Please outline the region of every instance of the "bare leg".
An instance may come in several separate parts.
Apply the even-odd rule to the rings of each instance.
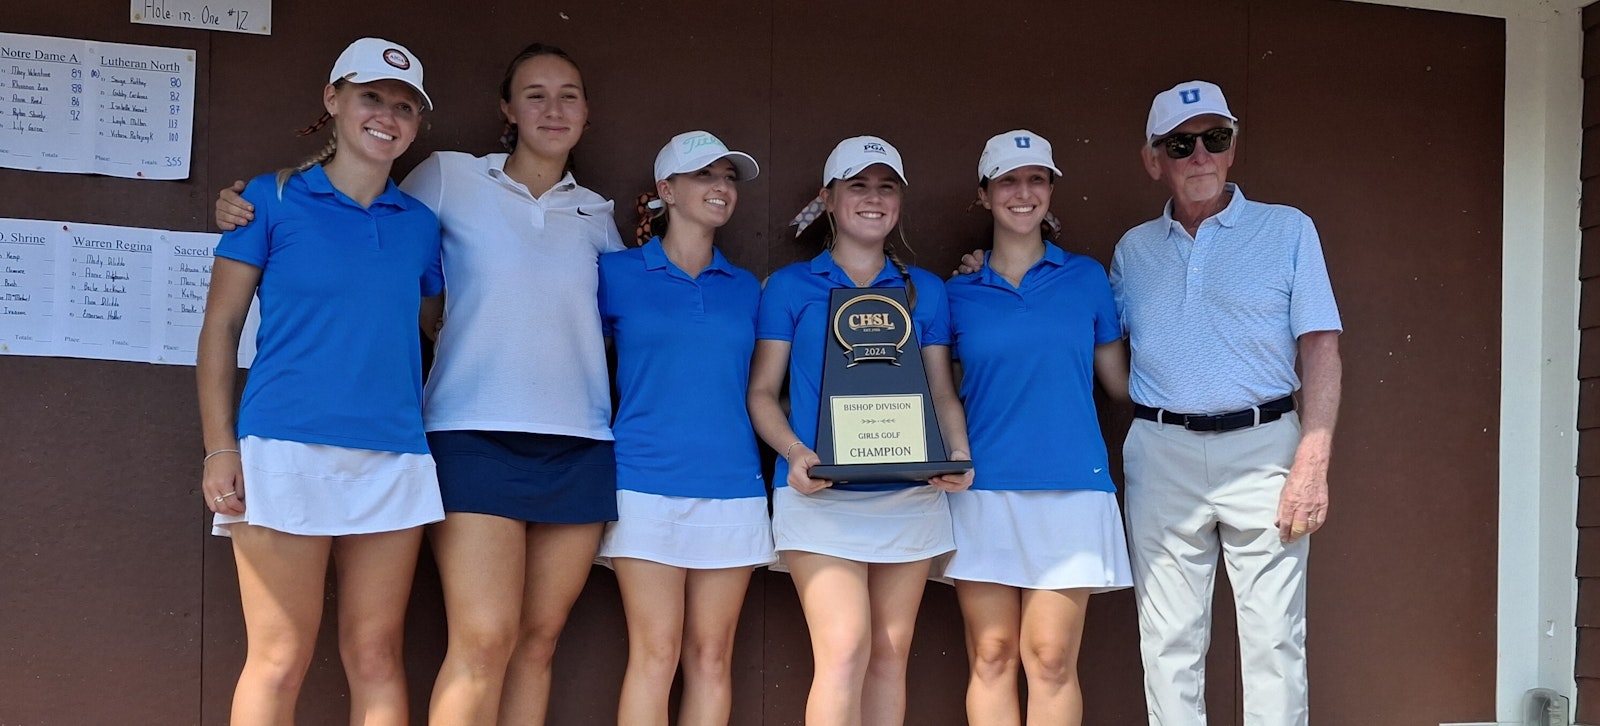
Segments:
[[[403,658],[404,622],[422,536],[421,526],[398,531],[337,537],[332,547],[338,586],[338,624],[340,652],[350,690],[350,724],[362,726],[405,726],[408,722],[408,703]]]
[[[429,723],[435,726],[492,726],[496,723],[507,666],[516,643],[521,611],[528,525],[516,520],[484,514],[457,512],[447,513],[445,521],[431,526],[429,535],[441,577],[447,614],[448,646],[431,698]]]
[[[707,570],[691,570],[688,576],[686,606],[687,611],[682,659],[684,687],[678,722],[681,726],[726,726],[731,716],[732,699],[731,663],[735,635],[752,567]]]
[[[1028,685],[1028,724],[1059,724],[1063,726],[1081,726],[1083,719],[1083,704],[1077,669],[1077,663],[1085,616],[1090,594],[1086,589],[1068,590],[1022,590],[1021,657]]]
[[[230,721],[233,726],[293,726],[297,698],[313,653],[323,607],[324,588],[331,538],[297,536],[253,525],[237,524],[231,530],[247,638],[247,656],[234,693]]]
[[[683,639],[686,569],[640,559],[618,558],[613,561],[627,619],[629,653],[619,701],[617,723],[621,726],[667,726],[669,694],[679,664],[680,646]]]
[[[528,527],[521,623],[518,640],[506,673],[506,684],[502,694],[500,724],[544,724],[549,702],[552,662],[558,640],[572,606],[584,587],[603,532],[603,523],[575,525],[533,524]]]
[[[868,565],[815,553],[785,551],[783,555],[794,579],[805,616],[813,649],[814,675],[807,701],[806,726],[859,726],[862,722],[862,694],[872,650],[872,611],[868,583]]]
[[[869,565],[869,592],[871,612],[871,656],[862,695],[862,721],[867,726],[898,726],[904,722],[906,703],[906,673],[916,618],[930,566],[931,559],[907,563]]]
[[[976,726],[1021,726],[1022,713],[1018,695],[1019,643],[1022,626],[1022,596],[1017,588],[994,583],[957,580],[956,589],[963,617],[970,668],[970,674],[966,700],[968,722]]]

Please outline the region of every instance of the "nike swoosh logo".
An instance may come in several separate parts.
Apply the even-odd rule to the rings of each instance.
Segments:
[[[1104,468],[1093,468],[1093,473],[1097,474],[1102,472]]]
[[[576,208],[576,213],[580,216],[588,217],[592,215],[584,211],[580,208]]]

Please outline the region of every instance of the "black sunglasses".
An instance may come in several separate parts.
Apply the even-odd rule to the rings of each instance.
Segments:
[[[1220,127],[1197,133],[1175,133],[1157,139],[1151,143],[1152,147],[1165,147],[1165,151],[1169,158],[1176,159],[1188,158],[1195,152],[1197,138],[1203,144],[1207,151],[1213,154],[1220,154],[1230,150],[1236,130],[1225,127]]]

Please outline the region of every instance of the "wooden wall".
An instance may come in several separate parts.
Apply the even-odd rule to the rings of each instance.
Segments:
[[[648,187],[653,154],[674,132],[706,127],[763,164],[720,241],[732,260],[761,274],[812,254],[784,234],[788,220],[815,192],[822,160],[839,137],[874,132],[899,146],[909,164],[908,231],[921,265],[943,272],[984,239],[985,215],[971,210],[976,158],[988,135],[1023,126],[1052,139],[1063,171],[1052,208],[1066,223],[1066,246],[1105,262],[1123,230],[1158,213],[1163,197],[1135,157],[1151,95],[1191,77],[1220,82],[1245,124],[1235,178],[1251,198],[1297,205],[1317,220],[1344,317],[1345,401],[1334,462],[1332,522],[1315,543],[1309,605],[1313,713],[1322,726],[1492,721],[1494,693],[1504,25],[1491,19],[1324,0],[1024,0],[999,6],[961,1],[797,3],[769,0],[391,3],[275,1],[272,37],[129,25],[119,6],[74,2],[8,5],[6,31],[193,48],[199,59],[193,177],[176,183],[0,170],[0,215],[203,231],[215,190],[230,181],[290,163],[318,145],[291,135],[318,115],[317,94],[333,58],[351,38],[372,33],[407,43],[425,62],[437,110],[400,172],[434,149],[497,151],[496,89],[506,61],[528,41],[556,42],[578,57],[590,89],[592,124],[577,152],[579,180],[620,202],[619,222],[631,229],[631,197]],[[209,537],[197,486],[200,442],[190,369],[84,360],[0,356],[0,724],[223,724],[244,640],[228,542]],[[799,724],[810,670],[805,628],[787,575],[760,573],[748,597],[736,653],[736,724]],[[626,645],[614,578],[596,569],[558,653],[553,724],[606,723],[612,716]],[[1131,594],[1094,598],[1081,666],[1090,724],[1139,724],[1144,717]],[[926,595],[913,658],[910,724],[959,724],[966,666],[952,591],[935,584]],[[411,605],[408,656],[416,713],[421,715],[445,637],[436,574],[425,560]],[[302,724],[339,723],[346,698],[330,623],[301,704]],[[1214,724],[1240,723],[1235,631],[1226,621],[1215,631],[1210,688]],[[1130,412],[1107,411],[1106,440],[1118,450]],[[1600,514],[1585,480],[1585,524],[1600,525]],[[1586,195],[1585,225],[1600,222],[1594,195]],[[1586,402],[1600,371],[1584,365]],[[1600,576],[1600,558],[1584,557],[1585,573]],[[1219,588],[1219,619],[1232,612]],[[1597,320],[1586,295],[1584,325]],[[1586,429],[1600,424],[1586,404]],[[1583,274],[1600,274],[1590,254]]]

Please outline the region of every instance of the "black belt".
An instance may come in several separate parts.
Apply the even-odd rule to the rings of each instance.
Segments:
[[[1254,407],[1229,413],[1212,415],[1186,414],[1135,404],[1135,417],[1160,423],[1179,425],[1189,430],[1203,432],[1223,432],[1246,428],[1278,420],[1284,414],[1295,410],[1293,396],[1286,396]]]

